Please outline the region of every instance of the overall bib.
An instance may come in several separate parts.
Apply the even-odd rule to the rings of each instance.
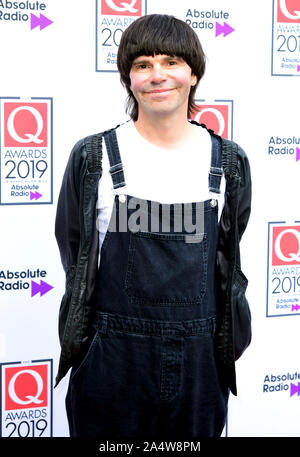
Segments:
[[[124,438],[180,439],[221,436],[227,413],[228,389],[222,382],[217,370],[214,352],[214,338],[217,310],[215,269],[218,234],[218,204],[214,199],[198,203],[182,204],[165,204],[136,198],[124,193],[125,179],[115,131],[105,137],[110,166],[110,172],[116,192],[111,220],[101,248],[101,260],[96,283],[95,300],[94,336],[85,357],[78,367],[74,367],[71,374],[66,404],[71,436],[119,439]],[[214,192],[219,193],[221,174],[221,156],[219,140],[211,136],[212,140],[211,168],[209,175],[209,189]],[[194,222],[201,211],[201,233],[192,234],[186,228],[188,218]]]

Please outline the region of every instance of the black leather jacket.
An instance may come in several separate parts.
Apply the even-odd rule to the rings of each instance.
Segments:
[[[63,267],[66,273],[66,289],[61,303],[59,317],[59,334],[61,346],[61,353],[56,386],[68,371],[84,354],[91,329],[91,321],[93,314],[93,294],[97,269],[98,255],[98,232],[96,228],[96,207],[98,192],[98,182],[101,175],[102,137],[106,132],[81,139],[73,148],[65,171],[58,201],[55,230]],[[216,349],[219,371],[233,394],[237,394],[236,387],[235,362],[250,343],[251,337],[251,317],[245,293],[248,281],[241,270],[239,243],[247,225],[250,213],[251,199],[251,180],[249,163],[245,152],[235,143],[215,135],[222,144],[222,165],[226,181],[224,206],[219,223],[219,237],[216,262],[219,303],[217,331],[215,335]],[[209,129],[210,135],[215,134]]]

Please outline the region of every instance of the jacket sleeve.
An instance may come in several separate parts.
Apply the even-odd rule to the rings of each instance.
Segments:
[[[251,208],[252,187],[251,180],[251,174],[249,162],[248,158],[242,148],[238,147],[238,156],[239,158],[238,163],[241,179],[239,195],[238,202],[238,213],[237,217],[239,241],[240,241],[245,230],[247,226],[250,214]]]
[[[237,227],[236,265],[233,272],[232,293],[231,304],[232,302],[232,319],[233,331],[234,353],[234,359],[238,360],[250,343],[252,334],[251,323],[251,314],[250,309],[246,295],[246,291],[248,283],[248,279],[241,270],[241,264],[239,243],[248,223],[251,209],[251,178],[249,162],[245,153],[239,146],[238,151],[238,164],[240,176],[240,184],[238,198]]]
[[[85,163],[84,158],[84,140],[80,140],[73,148],[70,155],[64,174],[58,200],[55,224],[55,234],[59,249],[62,263],[66,276],[65,292],[62,298],[59,313],[59,323],[58,321],[60,343],[62,344],[69,310],[76,270],[77,259],[80,249],[81,230],[80,209],[80,182],[82,174],[82,170]]]
[[[63,268],[67,274],[72,266],[76,265],[77,258],[80,246],[80,183],[81,169],[84,164],[83,156],[84,144],[84,140],[80,140],[73,148],[70,155],[64,174],[58,200],[55,224],[55,234],[59,249]]]

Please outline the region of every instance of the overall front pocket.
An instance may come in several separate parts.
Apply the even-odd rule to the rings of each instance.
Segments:
[[[186,242],[186,236],[182,234],[165,234],[146,232],[130,233],[130,238],[127,269],[125,279],[125,291],[131,303],[139,303],[153,305],[176,305],[181,306],[193,304],[200,304],[206,291],[208,247],[206,234],[200,237],[201,241],[190,243]]]

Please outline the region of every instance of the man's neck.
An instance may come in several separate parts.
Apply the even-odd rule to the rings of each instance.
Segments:
[[[135,124],[135,126],[140,135],[148,141],[156,146],[167,149],[173,149],[182,146],[192,139],[193,135],[195,134],[195,130],[191,124],[188,121],[187,117],[183,117],[179,119],[174,119],[174,118],[159,116],[161,117],[146,119],[143,117],[139,117]]]

